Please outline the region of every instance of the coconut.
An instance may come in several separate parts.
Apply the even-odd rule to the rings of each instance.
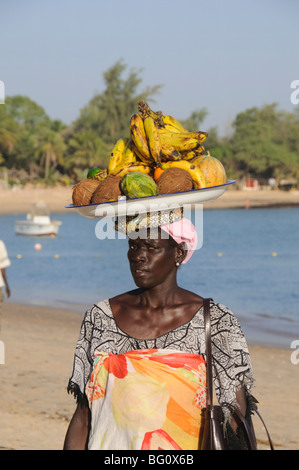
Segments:
[[[74,185],[72,195],[73,204],[76,206],[90,204],[91,199],[94,192],[100,183],[96,180],[94,179],[86,178]]]
[[[118,197],[122,195],[120,187],[120,182],[122,178],[114,175],[108,175],[106,179],[101,182],[100,183],[94,193],[93,192],[91,203],[99,203],[111,201],[117,201]]]
[[[192,190],[193,186],[193,181],[191,175],[185,170],[177,167],[173,167],[165,170],[160,176],[157,182],[158,192],[159,194],[163,194],[179,192]]]

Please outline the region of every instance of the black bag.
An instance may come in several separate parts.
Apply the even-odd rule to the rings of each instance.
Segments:
[[[199,446],[200,450],[230,450],[231,448],[227,436],[224,431],[223,412],[223,407],[228,407],[239,426],[241,426],[246,443],[247,450],[257,450],[257,443],[252,422],[247,420],[236,406],[226,403],[219,405],[213,405],[213,389],[212,366],[211,330],[210,311],[210,299],[204,299],[204,318],[205,328],[206,350],[206,372],[207,394],[207,406],[202,410]],[[252,410],[261,420],[265,428],[269,442],[270,449],[274,450],[273,444],[271,438],[263,420],[256,407],[252,406]]]

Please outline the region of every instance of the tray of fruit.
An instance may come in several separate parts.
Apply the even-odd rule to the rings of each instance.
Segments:
[[[225,169],[221,162],[204,149],[202,144],[208,136],[207,132],[200,131],[190,132],[176,119],[159,111],[154,113],[144,101],[138,102],[139,112],[134,114],[130,119],[129,138],[122,138],[117,141],[112,149],[107,169],[94,168],[90,170],[85,178],[74,185],[72,193],[72,203],[65,207],[77,210],[80,215],[93,218],[110,216],[131,215],[135,213],[172,209],[176,207],[181,207],[187,204],[194,208],[196,204],[209,202],[221,196],[235,180],[227,180]]]

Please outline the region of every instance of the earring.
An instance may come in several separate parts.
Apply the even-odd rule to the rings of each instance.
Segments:
[[[179,267],[181,265],[179,264],[181,263],[177,262],[175,263],[176,267]]]

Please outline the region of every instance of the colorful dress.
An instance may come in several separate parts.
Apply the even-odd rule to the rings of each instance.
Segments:
[[[102,450],[152,450],[157,449],[170,450],[189,450],[198,448],[201,410],[205,405],[206,397],[205,368],[205,345],[203,315],[203,307],[198,311],[190,321],[154,339],[141,340],[131,337],[119,328],[113,317],[109,301],[105,299],[87,311],[82,324],[80,335],[76,348],[73,369],[68,388],[79,400],[87,397],[91,413],[91,428],[89,436],[88,448]],[[236,392],[242,385],[249,391],[253,383],[252,373],[248,351],[245,339],[236,317],[224,306],[211,302],[212,335],[214,366],[214,383],[217,396],[219,402],[236,403]]]

